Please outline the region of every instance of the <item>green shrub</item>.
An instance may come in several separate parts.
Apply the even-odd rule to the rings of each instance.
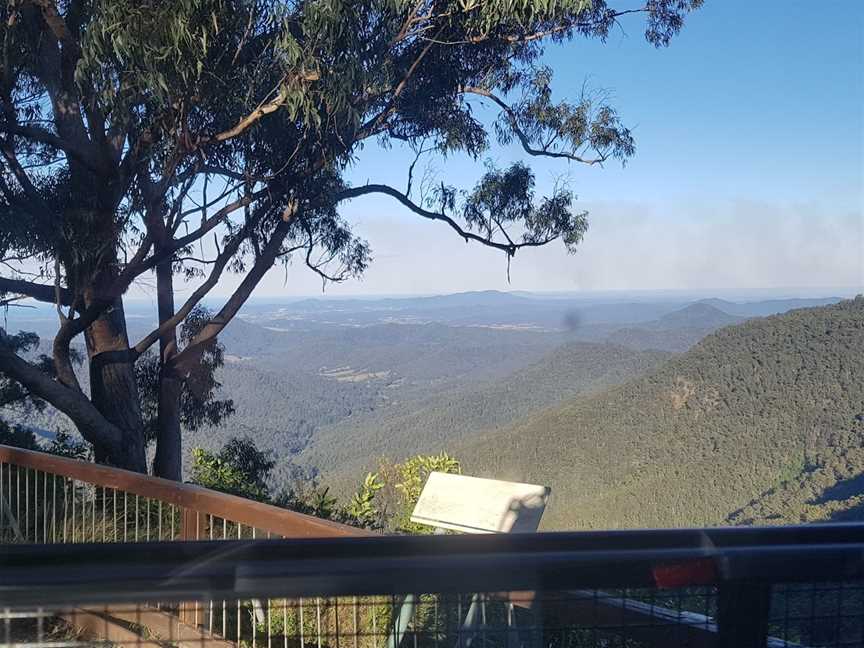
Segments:
[[[347,515],[364,525],[384,529],[391,532],[411,534],[427,534],[433,532],[430,527],[411,522],[410,517],[428,477],[431,472],[443,472],[453,474],[461,474],[461,466],[459,461],[445,452],[433,455],[417,455],[408,459],[401,463],[393,463],[383,459],[377,472],[367,474],[363,482],[347,508]]]
[[[259,501],[268,501],[269,495],[265,480],[274,464],[267,453],[259,451],[251,440],[239,440],[234,439],[217,454],[196,447],[192,451],[191,482],[215,490]],[[243,447],[238,450],[238,445]]]

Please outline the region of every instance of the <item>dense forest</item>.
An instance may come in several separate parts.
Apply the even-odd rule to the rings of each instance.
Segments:
[[[864,296],[832,306],[798,310],[721,329],[651,373],[588,398],[578,398],[509,429],[469,440],[453,450],[469,473],[549,484],[554,496],[543,522],[548,529],[715,525],[726,523],[792,522],[842,518],[862,513],[860,496],[864,466]]]
[[[493,436],[513,422],[570,398],[587,395],[641,374],[665,360],[670,355],[657,351],[636,351],[612,344],[570,343],[557,348],[530,365],[496,379],[472,384],[459,383],[421,399],[411,399],[343,420],[337,425],[322,429],[299,459],[320,469],[338,492],[348,492],[360,474],[374,466],[380,457],[402,458],[418,453],[447,451],[468,439],[485,433]]]

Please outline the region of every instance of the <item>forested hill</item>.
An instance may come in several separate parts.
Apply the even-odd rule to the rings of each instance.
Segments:
[[[744,321],[744,317],[731,315],[707,303],[697,302],[667,314],[655,321],[646,322],[632,327],[624,327],[613,332],[608,336],[609,341],[633,348],[649,348],[677,352],[686,351],[705,336],[719,328]]]
[[[575,399],[509,430],[473,439],[451,450],[464,460],[469,473],[551,485],[553,497],[543,523],[546,529],[567,529],[707,525],[844,518],[863,514],[860,494],[864,485],[864,297],[830,306],[802,309],[721,329],[652,372],[588,398]]]
[[[459,382],[444,390],[430,390],[429,396],[392,402],[388,406],[347,418],[337,424],[320,430],[301,456],[302,460],[322,471],[335,492],[345,495],[356,487],[358,477],[377,466],[382,456],[400,459],[417,453],[448,451],[454,445],[474,435],[505,429],[513,422],[579,395],[590,394],[640,375],[664,361],[670,354],[653,351],[637,351],[614,345],[577,342],[562,345],[533,363],[493,380],[476,380],[471,383]]]

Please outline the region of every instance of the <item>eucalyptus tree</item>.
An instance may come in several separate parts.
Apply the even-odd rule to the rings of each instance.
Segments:
[[[369,246],[339,214],[342,202],[371,194],[390,195],[412,215],[451,228],[459,239],[497,249],[509,259],[522,249],[560,241],[572,252],[583,237],[587,219],[564,186],[539,197],[528,165],[489,170],[474,188],[459,188],[442,181],[418,195],[409,166],[406,188],[374,183],[350,187],[344,178],[364,143],[408,147],[425,156],[465,155],[478,161],[492,144],[515,142],[528,154],[588,165],[626,159],[634,153],[634,140],[613,107],[593,95],[553,101],[551,71],[542,65],[543,44],[579,38],[604,40],[624,17],[644,23],[645,37],[656,46],[666,46],[701,0],[646,0],[642,7],[605,0],[10,0],[0,8],[2,47],[0,74],[0,250],[4,269],[0,288],[7,301],[27,297],[56,305],[58,324],[47,369],[19,354],[21,339],[1,333],[0,370],[26,392],[64,412],[93,446],[96,460],[145,472],[145,424],[134,368],[152,346],[159,351],[155,474],[180,478],[181,393],[267,270],[296,258],[327,281],[360,275],[371,259]],[[159,325],[139,340],[129,340],[122,299],[134,282],[155,274]],[[188,340],[178,340],[179,328],[228,271],[241,275],[236,288]],[[73,368],[73,341],[82,334],[86,345],[90,390],[83,390]],[[487,102],[499,115],[487,124],[474,114],[478,102]],[[182,302],[174,297],[178,280],[194,286]]]

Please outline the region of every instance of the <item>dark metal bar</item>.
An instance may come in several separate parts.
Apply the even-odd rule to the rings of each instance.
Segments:
[[[544,591],[620,587],[659,587],[671,572],[679,579],[669,587],[731,583],[815,582],[864,580],[864,542],[693,547],[687,532],[667,535],[668,545],[639,549],[646,532],[632,532],[628,541],[616,531],[617,547],[601,549],[601,534],[562,534],[348,538],[307,540],[280,540],[146,543],[136,546],[119,544],[97,545],[85,544],[59,549],[49,546],[6,546],[0,556],[0,604],[23,604],[25,599],[46,605],[79,598],[85,601],[156,600],[197,600],[204,596],[215,598],[249,598],[413,593],[419,583],[433,592],[473,592],[481,582],[485,591]]]
[[[770,586],[762,583],[727,583],[720,586],[718,601],[718,648],[765,648],[768,644],[768,624],[770,609]]]

